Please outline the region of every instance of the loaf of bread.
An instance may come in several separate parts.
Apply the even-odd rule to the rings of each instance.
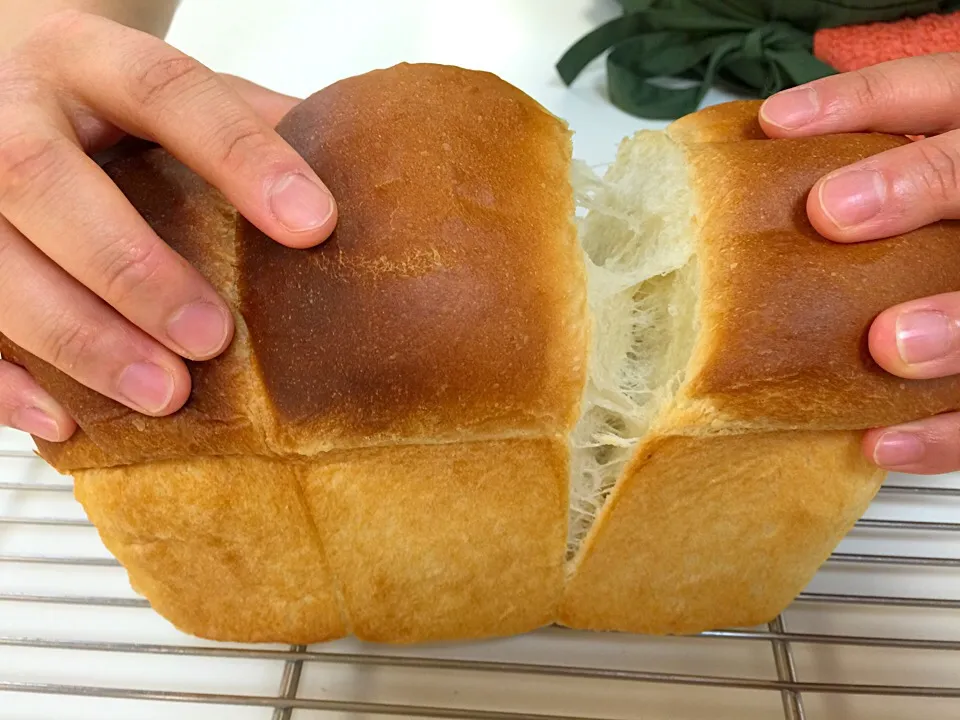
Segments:
[[[602,179],[571,159],[570,129],[525,94],[490,74],[437,65],[402,65],[337,82],[296,106],[277,128],[331,188],[339,203],[340,221],[331,240],[312,250],[285,249],[248,224],[216,191],[160,149],[146,149],[112,161],[105,169],[162,238],[203,272],[233,306],[238,330],[229,351],[213,361],[191,365],[193,392],[185,408],[168,418],[145,418],[95,393],[6,340],[3,355],[21,364],[77,418],[81,431],[63,445],[36,441],[42,458],[75,480],[76,493],[105,543],[155,610],[185,632],[220,640],[304,644],[347,636],[401,643],[506,636],[554,623],[584,629],[677,635],[768,621],[792,601],[867,507],[883,479],[859,449],[863,429],[960,409],[960,381],[901,381],[875,366],[866,348],[866,332],[877,312],[904,300],[960,289],[960,231],[945,222],[881,242],[840,246],[818,237],[805,218],[804,197],[826,172],[907,141],[898,137],[863,134],[792,140],[766,140],[756,123],[757,103],[720,105],[625,140]]]

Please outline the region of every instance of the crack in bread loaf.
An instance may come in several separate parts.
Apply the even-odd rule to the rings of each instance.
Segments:
[[[234,342],[220,358],[189,365],[194,389],[185,408],[167,418],[145,418],[93,392],[1,337],[3,356],[21,364],[77,418],[80,431],[66,444],[37,443],[42,458],[75,478],[76,494],[110,550],[155,609],[185,632],[220,640],[306,644],[350,635],[382,642],[417,642],[513,635],[552,623],[593,630],[680,634],[770,620],[796,596],[869,504],[884,476],[860,454],[862,430],[960,408],[960,379],[908,382],[882,373],[865,350],[866,331],[876,313],[903,300],[960,289],[956,223],[941,223],[883,242],[841,247],[821,239],[807,223],[803,200],[824,173],[905,142],[882,134],[766,141],[756,121],[757,103],[731,103],[687,116],[661,132],[641,132],[624,142],[602,179],[572,160],[567,126],[520,91],[490,74],[434,65],[402,65],[338,82],[296,106],[277,129],[326,181],[339,203],[339,226],[327,244],[298,251],[274,243],[241,217],[215,190],[158,148],[115,160],[105,169],[158,234],[206,276],[228,301],[238,322]]]
[[[568,556],[573,557],[596,518],[623,469],[663,405],[674,396],[683,376],[696,331],[697,270],[694,249],[693,208],[683,151],[661,132],[646,132],[621,145],[619,156],[602,181],[580,165],[573,177],[580,205],[589,211],[578,227],[588,273],[588,303],[598,331],[594,333],[587,383],[580,418],[572,436],[571,511],[568,533]]]

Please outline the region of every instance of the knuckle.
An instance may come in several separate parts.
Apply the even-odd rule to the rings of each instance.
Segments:
[[[81,322],[67,323],[61,318],[53,318],[53,324],[43,332],[40,347],[42,357],[65,373],[74,375],[78,368],[82,368],[91,364],[91,357],[95,354],[99,341],[98,334],[89,323]]]
[[[883,70],[873,67],[854,72],[852,76],[855,80],[852,88],[854,100],[857,106],[868,107],[878,107],[888,103],[894,94],[894,89],[889,78]]]
[[[6,91],[6,87],[11,81],[11,80],[19,75],[18,68],[18,64],[12,55],[8,55],[0,59],[0,91]]]
[[[34,40],[53,42],[58,42],[75,33],[90,20],[91,14],[74,9],[66,8],[46,14],[37,24],[31,36]]]
[[[4,401],[20,395],[30,376],[23,368],[6,359],[0,359],[0,406]]]
[[[940,204],[956,204],[960,199],[960,158],[956,149],[939,142],[920,142],[913,145],[919,158],[917,179],[922,191]]]
[[[24,97],[24,88],[32,85],[31,71],[23,62],[11,55],[0,59],[0,98],[4,106],[11,107],[31,98]]]
[[[950,96],[955,98],[960,96],[960,52],[954,52],[952,53],[943,53],[927,56],[927,61],[932,67],[937,78],[945,87]]]
[[[11,415],[19,404],[22,381],[17,372],[19,368],[6,361],[0,360],[0,426],[9,424]]]
[[[44,79],[30,68],[9,58],[0,62],[0,109],[3,115],[1,127],[11,125],[10,120],[23,115],[24,108],[28,106],[42,106],[44,92],[43,87]]]
[[[251,156],[261,154],[273,144],[261,127],[255,122],[247,118],[238,118],[223,123],[215,132],[217,146],[220,148],[219,163],[227,169],[238,169],[248,161]]]
[[[103,296],[113,304],[123,304],[128,302],[132,297],[142,293],[144,288],[154,285],[162,271],[163,261],[159,243],[118,240],[107,244],[93,255],[94,274],[103,281]]]
[[[23,39],[14,49],[17,53],[35,60],[41,60],[49,57],[51,51],[63,45],[76,39],[96,16],[71,8],[63,8],[44,14]]]
[[[5,132],[0,129],[0,203],[12,196],[19,196],[32,185],[39,183],[54,172],[60,163],[58,142],[53,138],[41,136],[26,129],[10,129]],[[1,129],[4,124],[0,121]]]
[[[929,56],[925,59],[931,68],[930,72],[925,73],[933,93],[932,97],[938,98],[940,102],[950,107],[955,107],[960,101],[960,53],[944,53]],[[934,134],[956,126],[950,122],[938,128],[931,128],[929,134]]]
[[[6,284],[13,275],[11,271],[11,267],[13,263],[12,253],[13,247],[8,234],[3,226],[0,222],[0,284]]]
[[[192,90],[210,82],[211,76],[197,61],[176,51],[165,50],[159,53],[154,53],[141,60],[132,76],[131,94],[137,104],[147,108],[165,106],[173,98],[181,97]]]

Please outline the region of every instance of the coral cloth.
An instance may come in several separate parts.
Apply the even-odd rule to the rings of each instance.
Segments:
[[[895,22],[845,26],[821,29],[814,34],[814,56],[841,72],[856,70],[881,62],[920,55],[948,52],[960,52],[960,12],[945,14],[930,14],[914,19],[905,19]]]

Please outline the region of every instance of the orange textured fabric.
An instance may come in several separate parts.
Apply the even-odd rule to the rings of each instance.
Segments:
[[[932,14],[913,19],[906,19],[895,22],[836,27],[817,31],[814,36],[814,56],[841,72],[856,70],[878,63],[902,58],[936,53],[960,51],[960,12],[945,14]]]

